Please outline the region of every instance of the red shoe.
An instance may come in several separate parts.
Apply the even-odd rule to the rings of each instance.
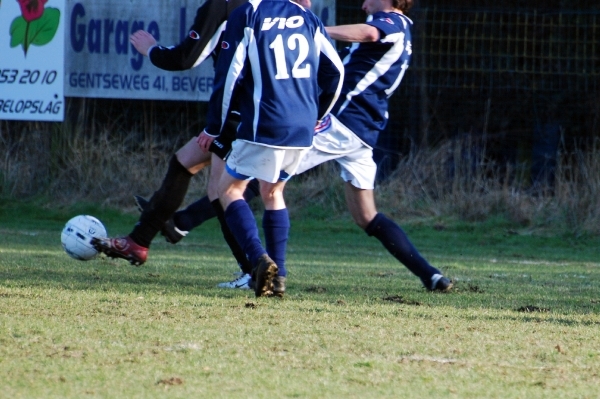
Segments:
[[[120,258],[128,260],[132,265],[139,266],[143,264],[147,259],[148,248],[136,244],[128,235],[124,237],[116,238],[92,238],[91,243],[98,251],[103,253],[112,258]]]

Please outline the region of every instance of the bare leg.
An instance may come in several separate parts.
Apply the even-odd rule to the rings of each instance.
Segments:
[[[261,181],[260,186],[260,193],[266,210],[280,210],[286,208],[283,195],[283,191],[286,182],[280,181],[276,183],[270,183]]]
[[[226,162],[218,156],[212,153],[211,164],[211,168],[207,190],[208,197],[211,201],[215,200],[219,198],[218,190],[218,186],[220,179],[224,172],[225,168]]]
[[[199,147],[196,141],[196,138],[193,138],[182,147],[175,154],[179,163],[193,175],[197,173],[211,163],[211,153],[204,153]]]
[[[375,217],[377,214],[377,210],[375,204],[374,194],[373,190],[360,189],[355,187],[350,183],[346,181],[345,186],[345,196],[348,208],[356,224],[364,230]]]

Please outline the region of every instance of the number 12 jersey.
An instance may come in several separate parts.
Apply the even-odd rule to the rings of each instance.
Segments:
[[[311,146],[316,122],[329,112],[340,93],[343,80],[344,67],[321,22],[312,12],[288,0],[253,0],[237,8],[229,17],[216,67],[215,82],[209,106],[207,134],[218,136],[234,99],[241,114],[241,122],[238,129],[237,139],[273,147],[290,148],[305,148]]]

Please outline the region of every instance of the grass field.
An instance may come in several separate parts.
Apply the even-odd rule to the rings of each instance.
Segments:
[[[494,219],[477,225],[449,221],[436,230],[434,221],[416,220],[403,226],[423,255],[455,281],[455,290],[449,294],[430,293],[373,238],[369,238],[345,218],[320,221],[293,219],[288,255],[288,291],[284,299],[255,298],[251,292],[216,289],[216,283],[229,279],[236,270],[215,221],[207,222],[176,247],[156,238],[147,263],[137,269],[124,261],[99,258],[85,263],[70,259],[60,248],[60,232],[67,218],[85,212],[101,218],[111,235],[128,233],[136,216],[85,206],[67,211],[50,212],[0,201],[0,397],[13,398],[344,398],[412,398],[435,397],[476,398],[596,398],[600,396],[600,255],[598,237],[582,237],[526,231]]]

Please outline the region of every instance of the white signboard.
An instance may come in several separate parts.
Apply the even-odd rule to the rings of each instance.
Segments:
[[[0,0],[0,119],[10,120],[60,121],[64,120],[64,67],[64,22],[65,0],[48,0],[47,2],[38,0]]]
[[[152,65],[148,59],[137,52],[129,42],[129,35],[140,29],[148,31],[164,46],[176,45],[183,40],[192,24],[198,8],[205,0],[144,1],[138,0],[67,0],[65,40],[66,51],[65,66],[65,96],[134,99],[161,99],[166,100],[207,101],[212,91],[214,73],[212,60],[208,59],[192,70],[179,72],[164,71]],[[335,16],[335,0],[314,0],[312,9],[328,24],[333,24]]]
[[[134,99],[201,100],[208,100],[213,86],[213,63],[209,60],[190,71],[180,72],[171,72],[162,70],[152,65],[147,57],[141,56],[129,42],[129,37],[133,32],[142,29],[151,33],[161,45],[169,46],[178,44],[186,35],[193,21],[197,9],[204,1],[188,1],[184,0],[147,2],[139,0],[126,1],[118,0],[67,0],[67,13],[65,73],[65,92],[67,96]]]

